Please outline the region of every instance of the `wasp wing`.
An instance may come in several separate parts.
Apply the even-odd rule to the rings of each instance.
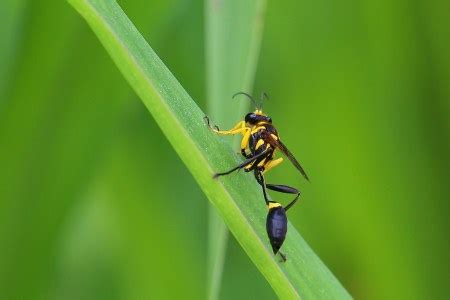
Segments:
[[[274,147],[279,149],[291,162],[296,168],[302,174],[305,179],[309,181],[309,179],[306,173],[300,164],[296,159],[294,156],[288,149],[280,140],[275,138],[270,134],[265,134],[265,139]]]

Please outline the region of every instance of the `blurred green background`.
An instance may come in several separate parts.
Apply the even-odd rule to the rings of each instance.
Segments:
[[[65,1],[1,0],[0,8],[0,299],[202,299],[206,288],[207,200],[137,97],[127,84],[87,25]],[[274,120],[285,142],[303,164],[311,179],[311,184],[302,183],[302,202],[288,217],[311,246],[354,297],[361,299],[438,299],[447,296],[450,265],[449,213],[450,193],[450,1],[298,1],[290,0],[281,2],[269,1],[265,28],[255,85],[255,94],[266,90],[271,97],[264,107]],[[204,18],[202,1],[170,0],[151,1],[135,0],[118,2],[176,77],[201,107],[205,108]],[[221,295],[223,299],[274,299],[274,292],[231,237],[228,247]],[[287,164],[270,173],[270,181],[298,186],[299,174]]]

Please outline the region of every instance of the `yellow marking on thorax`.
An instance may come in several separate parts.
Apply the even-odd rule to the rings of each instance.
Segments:
[[[281,204],[276,202],[269,202],[268,207],[269,210],[273,208],[280,207],[281,207]]]
[[[254,126],[252,129],[251,134],[253,134],[257,132],[261,129],[265,129],[265,127],[263,126]]]
[[[257,143],[255,148],[256,150],[260,148],[264,143],[264,140],[263,139],[259,139]]]
[[[278,136],[274,134],[271,134],[272,138],[276,140],[278,140]]]

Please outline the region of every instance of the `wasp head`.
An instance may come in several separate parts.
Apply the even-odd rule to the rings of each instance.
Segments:
[[[252,113],[248,113],[245,117],[245,122],[252,125],[255,125],[261,122],[263,122],[272,123],[272,119],[268,116],[264,114],[263,114],[261,110],[256,110],[256,111]]]

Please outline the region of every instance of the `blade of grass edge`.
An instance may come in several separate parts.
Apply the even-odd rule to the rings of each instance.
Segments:
[[[247,1],[233,0],[227,1],[205,0],[205,42],[206,64],[207,110],[208,114],[214,122],[224,128],[231,128],[234,121],[239,119],[248,111],[250,106],[248,101],[231,100],[231,96],[238,91],[244,91],[251,94],[263,28],[264,13],[266,4],[266,0],[251,0]],[[208,245],[207,276],[207,299],[219,299],[228,238],[228,230],[215,208],[211,204],[208,211]],[[235,137],[232,142],[236,147],[239,143],[239,137]]]
[[[116,2],[96,0],[69,0],[92,28],[120,70],[142,100],[182,160],[186,165],[208,198],[218,210],[230,230],[280,298],[297,299],[301,296],[305,298],[320,298],[347,299],[352,298],[338,281],[314,253],[293,227],[289,226],[290,235],[285,247],[285,252],[295,254],[290,256],[288,262],[283,264],[277,263],[269,249],[264,230],[265,208],[257,204],[258,199],[253,196],[259,194],[260,189],[253,179],[241,173],[220,180],[212,180],[211,176],[215,170],[223,169],[238,162],[238,156],[232,154],[231,148],[219,140],[204,124],[202,112],[157,56],[123,12]]]

